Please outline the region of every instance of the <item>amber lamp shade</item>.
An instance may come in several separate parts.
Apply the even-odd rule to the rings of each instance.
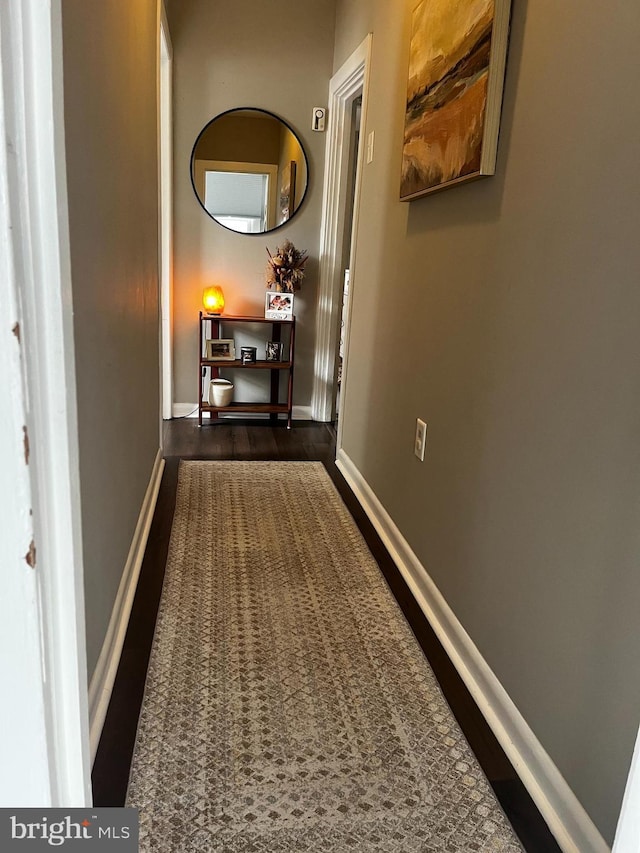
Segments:
[[[203,304],[206,311],[211,314],[221,314],[223,311],[225,303],[224,295],[220,286],[211,286],[203,290]]]

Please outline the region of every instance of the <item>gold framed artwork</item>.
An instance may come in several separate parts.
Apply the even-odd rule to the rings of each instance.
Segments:
[[[494,174],[495,169],[509,26],[510,0],[422,0],[413,11],[404,135],[400,199],[406,201],[470,180]]]

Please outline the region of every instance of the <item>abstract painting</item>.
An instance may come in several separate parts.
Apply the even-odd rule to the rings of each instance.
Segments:
[[[413,13],[410,52],[400,198],[410,200],[464,181],[494,174],[508,35],[510,0],[422,0]]]

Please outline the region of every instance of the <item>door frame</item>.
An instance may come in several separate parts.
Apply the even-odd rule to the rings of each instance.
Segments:
[[[350,129],[352,120],[352,105],[355,98],[362,93],[361,140],[366,127],[368,94],[373,36],[369,34],[331,79],[329,91],[329,119],[326,149],[320,240],[320,269],[316,324],[316,346],[314,364],[314,382],[312,396],[312,418],[317,421],[332,421],[335,415],[335,387],[339,331],[342,309],[344,233],[348,202],[347,193],[349,170]],[[355,285],[354,247],[356,240],[360,198],[362,168],[364,161],[364,146],[360,143],[355,183],[350,264],[350,293]],[[344,334],[343,391],[346,383],[350,313],[347,305]]]
[[[615,853],[640,853],[640,730],[639,728],[626,786],[612,850]]]
[[[92,803],[90,772],[88,706],[76,388],[65,144],[61,0],[23,0],[0,4],[0,120],[3,148],[0,158],[0,253],[3,257],[0,298],[7,310],[0,336],[0,355],[6,384],[0,428],[3,458],[9,467],[0,481],[0,504],[9,511],[9,519],[3,517],[2,546],[6,560],[0,600],[3,643],[13,651],[0,659],[0,678],[7,688],[7,701],[0,707],[4,782],[0,786],[1,806],[86,806]]]
[[[160,446],[163,447],[162,421],[173,418],[173,180],[173,135],[172,94],[173,52],[164,0],[160,4],[159,20],[158,131],[159,195],[159,237],[160,255],[159,259],[160,291],[161,401]]]

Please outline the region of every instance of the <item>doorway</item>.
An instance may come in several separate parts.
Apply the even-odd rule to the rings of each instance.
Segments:
[[[339,417],[340,405],[340,392],[342,381],[345,351],[346,335],[346,326],[349,306],[350,260],[352,247],[353,225],[355,198],[355,190],[358,173],[358,157],[360,142],[360,133],[362,109],[362,92],[353,100],[349,149],[348,183],[347,188],[347,208],[345,220],[345,229],[342,264],[343,274],[343,280],[342,303],[337,355],[336,359],[335,396],[334,410],[336,421]]]
[[[349,301],[344,301],[344,271],[349,268],[349,292],[351,296],[356,282],[352,236],[356,235],[363,156],[359,125],[356,132],[356,121],[366,128],[367,94],[372,38],[371,33],[331,79],[329,95],[329,122],[322,210],[320,249],[320,277],[316,329],[316,346],[312,403],[313,420],[329,422],[335,418],[340,348],[342,352],[342,370],[340,378],[340,403],[344,404],[347,370],[349,325]]]

